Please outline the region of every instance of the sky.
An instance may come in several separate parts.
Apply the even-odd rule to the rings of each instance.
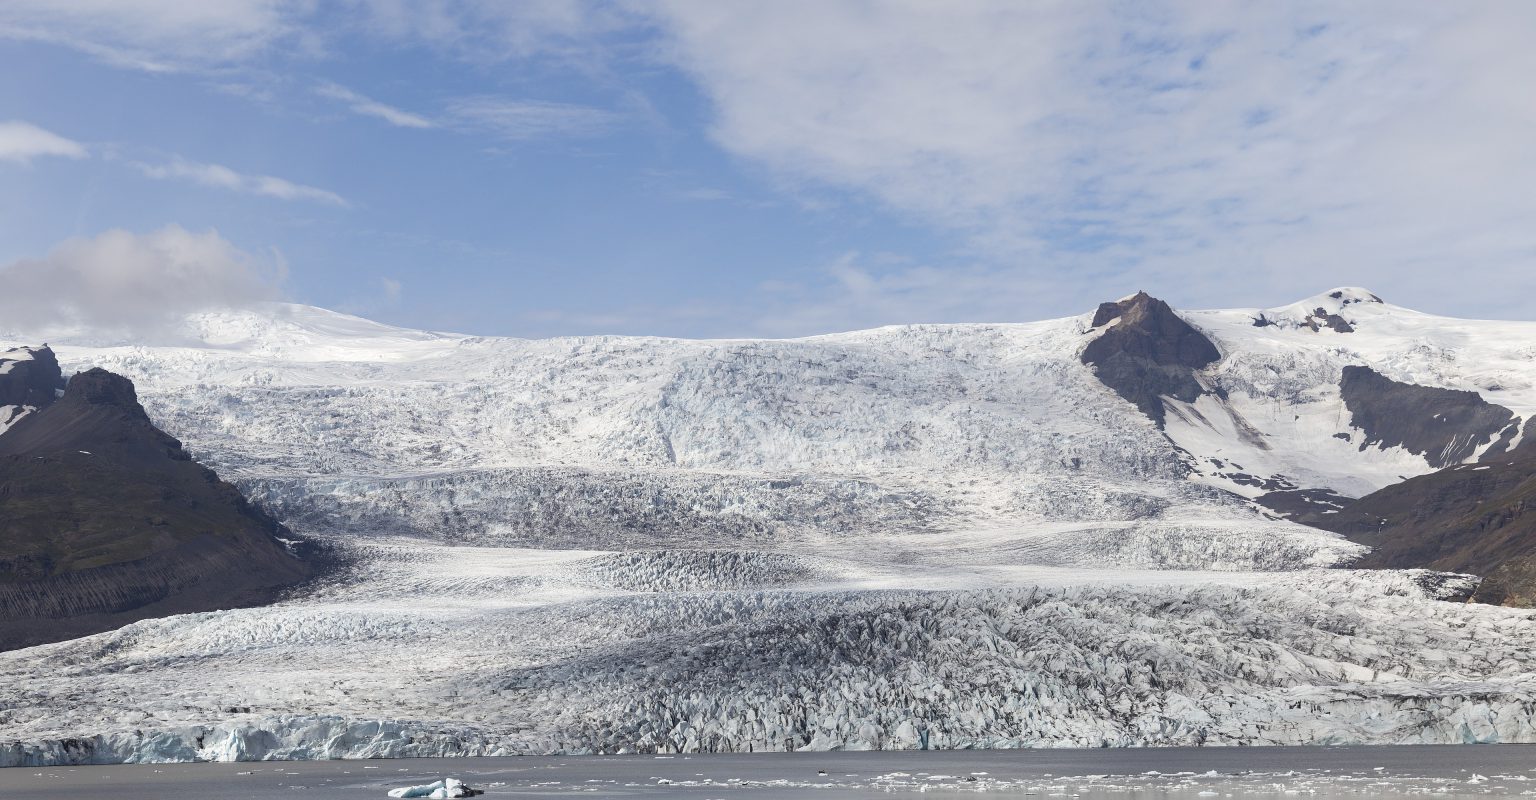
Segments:
[[[701,337],[796,336],[905,323],[1029,321],[1077,314],[1141,288],[1184,308],[1280,306],[1340,285],[1364,286],[1396,304],[1459,317],[1536,318],[1536,2],[1051,2],[774,0],[617,2],[446,0],[9,0],[0,4],[0,313],[14,329],[59,319],[133,333],[173,314],[277,299],[317,305],[408,327],[511,336],[626,334]]]

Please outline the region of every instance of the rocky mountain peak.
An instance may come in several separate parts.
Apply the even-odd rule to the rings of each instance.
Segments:
[[[139,619],[268,602],[282,590],[315,574],[316,562],[299,559],[292,534],[210,470],[192,461],[178,440],[158,429],[146,414],[131,380],[98,367],[74,375],[59,400],[19,418],[0,438],[0,651],[105,630]]]
[[[131,460],[153,460],[166,456],[180,461],[188,458],[178,440],[156,428],[139,402],[133,383],[127,378],[100,368],[92,368],[71,377],[61,397],[45,409],[18,419],[0,439],[0,456],[79,450],[104,453],[110,450],[116,457]]]
[[[1161,427],[1165,421],[1162,397],[1168,396],[1191,403],[1204,391],[1193,372],[1220,360],[1220,353],[1212,341],[1184,320],[1165,302],[1141,290],[1121,301],[1101,303],[1095,314],[1092,327],[1100,333],[1083,349],[1081,363],[1093,366],[1100,381],[1137,406]]]
[[[68,381],[64,398],[89,405],[105,405],[114,406],[136,414],[143,414],[143,408],[139,403],[134,385],[129,379],[100,368],[93,368],[76,374]]]

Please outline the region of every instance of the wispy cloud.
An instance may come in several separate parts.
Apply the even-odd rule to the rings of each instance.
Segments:
[[[482,131],[508,140],[526,140],[552,136],[588,136],[602,133],[618,119],[613,112],[587,106],[546,102],[514,100],[489,96],[457,98],[448,105],[447,113],[457,126]]]
[[[538,55],[565,59],[575,67],[590,66],[598,54],[596,35],[631,24],[634,16],[621,5],[591,0],[410,0],[353,0],[340,4],[317,3],[312,0],[6,0],[0,4],[0,37],[67,46],[113,66],[152,72],[174,72],[246,65],[273,52],[306,56],[328,53],[342,40],[354,36],[426,46],[470,60],[488,62]],[[341,13],[332,13],[331,5],[341,6]]]
[[[152,164],[135,162],[134,166],[145,176],[160,180],[185,180],[204,186],[287,200],[306,200],[344,207],[349,205],[346,200],[334,192],[293,182],[273,176],[244,174],[222,165],[189,161],[178,157],[164,163]]]
[[[339,101],[355,113],[380,119],[392,125],[399,127],[423,129],[437,127],[437,123],[425,117],[375,100],[333,82],[323,82],[314,89],[320,96]]]
[[[359,92],[332,82],[322,82],[315,89],[317,95],[343,103],[353,113],[382,120],[397,127],[424,129],[438,128],[465,133],[486,135],[505,140],[524,141],[550,137],[585,137],[603,134],[619,120],[619,114],[590,106],[483,95],[449,99],[440,113],[430,115],[409,111],[378,101]]]
[[[307,0],[209,0],[201,3],[170,0],[8,0],[0,6],[0,38],[40,41],[71,47],[111,65],[153,72],[175,71],[189,67],[237,63],[255,56],[279,41],[295,47],[305,47],[308,39],[299,24],[314,8]]]
[[[718,202],[732,200],[734,195],[723,189],[712,187],[693,187],[679,190],[675,196],[679,199],[700,202]]]
[[[27,163],[38,157],[62,157],[76,159],[85,158],[89,153],[84,145],[23,121],[0,122],[0,161]]]
[[[395,278],[384,276],[377,276],[372,279],[358,284],[357,293],[343,300],[335,306],[336,310],[346,313],[362,316],[367,316],[395,310],[399,308],[405,295],[403,282]]]

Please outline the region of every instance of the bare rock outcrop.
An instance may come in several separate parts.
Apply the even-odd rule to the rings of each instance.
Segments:
[[[99,368],[75,375],[60,399],[17,420],[0,438],[0,651],[105,631],[139,619],[262,603],[316,573],[320,555],[243,497],[238,490],[192,460],[179,441],[156,428],[145,413],[129,380]]]

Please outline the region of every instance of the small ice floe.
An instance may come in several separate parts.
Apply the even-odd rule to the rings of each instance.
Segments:
[[[427,784],[409,787],[403,787],[389,790],[388,795],[392,798],[426,798],[430,800],[444,800],[448,798],[470,797],[481,794],[481,791],[471,788],[458,779],[450,777]]]

